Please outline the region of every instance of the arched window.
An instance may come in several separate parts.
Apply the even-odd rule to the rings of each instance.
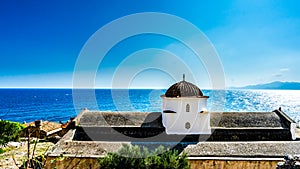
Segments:
[[[190,105],[188,103],[186,106],[186,112],[190,112]]]

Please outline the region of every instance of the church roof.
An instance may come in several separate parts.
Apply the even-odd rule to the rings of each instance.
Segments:
[[[176,140],[181,135],[168,135],[164,132],[165,130],[162,123],[162,112],[101,112],[89,111],[83,111],[77,116],[78,127],[73,139],[80,141],[94,140],[101,141],[139,141],[134,137],[141,138],[149,138],[148,140],[155,142],[167,141],[168,142]],[[283,112],[276,110],[272,112],[210,112],[210,125],[213,132],[211,135],[203,135],[203,138],[209,141],[264,141],[271,140],[273,141],[292,140],[292,137],[290,129],[291,124],[295,121],[290,121]],[[131,137],[126,138],[124,137],[117,138],[115,134],[116,131]],[[190,141],[195,141],[192,137],[186,139]],[[161,137],[152,137],[161,133]]]
[[[136,127],[148,127],[159,128],[163,127],[161,119],[161,112],[106,112],[90,111],[86,111],[81,113],[80,117],[78,118],[78,122],[79,126],[84,126],[113,127],[123,127],[127,126]],[[212,128],[221,128],[228,129],[237,128],[241,129],[252,128],[290,128],[284,123],[286,119],[279,116],[279,112],[274,111],[272,112],[211,112],[210,119],[210,124]]]
[[[198,97],[202,97],[203,95],[202,91],[195,85],[191,83],[184,80],[182,81],[181,81],[172,85],[166,92],[165,95],[167,97],[189,97],[193,96]]]

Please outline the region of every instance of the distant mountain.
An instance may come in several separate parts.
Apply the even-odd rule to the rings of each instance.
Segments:
[[[240,87],[236,89],[274,89],[291,90],[300,90],[300,82],[284,82],[277,81],[273,82],[264,84],[250,85],[244,87]]]

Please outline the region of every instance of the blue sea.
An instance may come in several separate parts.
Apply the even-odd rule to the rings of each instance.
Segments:
[[[79,90],[65,89],[0,89],[0,119],[22,122],[29,122],[40,119],[59,122],[60,121],[64,122],[80,113],[82,108],[86,108],[90,110],[113,111],[127,111],[150,112],[156,112],[161,110],[161,100],[160,96],[167,90],[147,89],[116,89],[112,90],[108,89],[97,89],[93,90],[83,89]],[[300,121],[300,90],[219,90],[203,90],[204,95],[211,96],[208,100],[208,110],[213,111],[239,111],[237,112],[248,111],[259,112],[272,111],[281,107],[284,112],[297,122]]]

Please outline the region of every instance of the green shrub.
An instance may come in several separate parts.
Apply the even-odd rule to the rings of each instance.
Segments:
[[[0,154],[2,154],[6,152],[4,148],[0,148]]]
[[[123,169],[127,168],[132,169],[132,168],[147,169],[188,169],[189,165],[186,154],[179,155],[179,152],[176,150],[166,150],[162,145],[150,153],[147,148],[143,147],[141,148],[138,146],[131,146],[124,144],[122,148],[116,153],[109,153],[106,157],[97,159],[102,169]]]
[[[21,130],[25,128],[25,126],[17,122],[12,122],[5,120],[1,121],[0,122],[0,145],[5,145],[10,141],[18,141],[20,137],[19,134]]]

